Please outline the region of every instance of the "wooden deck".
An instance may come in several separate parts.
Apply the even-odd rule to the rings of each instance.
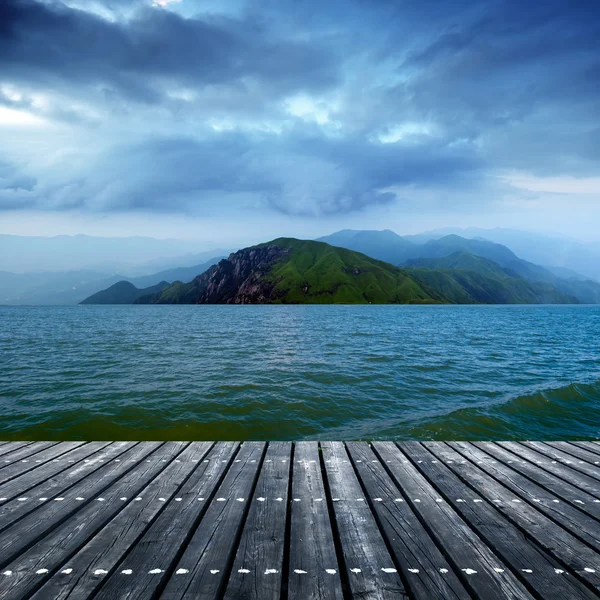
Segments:
[[[407,443],[273,442],[269,443],[1,442],[0,447],[0,599],[91,599],[98,600],[162,598],[290,600],[359,598],[480,599],[588,599],[600,597],[600,443]]]

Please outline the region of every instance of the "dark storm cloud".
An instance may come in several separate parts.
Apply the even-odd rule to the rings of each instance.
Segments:
[[[184,18],[172,12],[142,7],[131,20],[112,22],[82,10],[75,10],[59,3],[45,4],[33,1],[4,0],[0,8],[0,65],[3,75],[19,80],[38,81],[48,85],[57,80],[76,86],[94,84],[107,85],[136,100],[157,103],[161,97],[153,78],[164,78],[194,87],[239,81],[246,77],[255,78],[272,90],[280,93],[303,89],[319,89],[333,84],[337,78],[332,50],[313,45],[284,39],[262,29],[260,23],[222,17]]]
[[[49,198],[60,198],[52,204],[56,209],[77,207],[110,210],[182,211],[219,201],[219,197],[241,195],[253,198],[256,205],[289,215],[339,214],[393,201],[396,196],[385,188],[397,185],[420,185],[435,186],[452,185],[462,178],[464,182],[481,167],[480,161],[470,152],[456,153],[441,145],[416,148],[399,144],[369,145],[360,139],[335,141],[323,136],[288,136],[283,139],[235,133],[227,133],[198,140],[188,137],[154,139],[148,142],[120,145],[89,163],[89,174],[84,178],[47,189],[37,197],[43,207]]]
[[[27,202],[54,209],[79,207],[105,211],[204,211],[228,203],[246,203],[260,210],[295,215],[342,214],[397,200],[394,188],[427,188],[437,194],[459,197],[463,191],[480,190],[476,200],[482,206],[495,201],[497,175],[514,169],[536,174],[597,176],[600,153],[600,3],[586,0],[529,2],[510,0],[412,0],[408,2],[349,0],[247,3],[227,11],[207,10],[189,0],[165,10],[141,1],[103,0],[103,9],[131,9],[127,16],[115,11],[112,20],[85,8],[84,0],[70,7],[61,2],[3,0],[0,4],[0,105],[29,111],[51,120],[80,124],[96,150],[84,160],[56,162],[50,175],[39,160],[20,160],[4,181],[23,182],[17,195],[27,192]],[[2,202],[15,206],[15,185]],[[11,141],[0,152],[11,165]],[[289,99],[305,95],[298,106],[290,108]],[[2,82],[26,91],[3,90]],[[36,94],[49,97],[47,105],[36,100]]]

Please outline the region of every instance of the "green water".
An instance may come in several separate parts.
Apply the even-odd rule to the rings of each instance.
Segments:
[[[161,439],[467,439],[596,439],[600,437],[600,306],[77,306],[69,307],[0,307],[0,439]]]

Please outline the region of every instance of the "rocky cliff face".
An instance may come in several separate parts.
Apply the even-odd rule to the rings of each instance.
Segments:
[[[269,272],[274,263],[286,256],[292,249],[275,246],[264,246],[244,249],[232,254],[226,259],[222,260],[207,271],[193,280],[188,286],[183,297],[177,299],[186,303],[209,304],[252,304],[269,303],[278,298],[274,283],[265,279],[265,275]],[[172,301],[165,297],[160,296],[158,302]]]

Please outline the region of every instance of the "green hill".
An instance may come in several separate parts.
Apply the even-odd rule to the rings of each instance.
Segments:
[[[96,293],[82,301],[81,304],[132,304],[141,299],[153,296],[169,285],[165,280],[153,286],[141,289],[138,288],[128,281],[120,281],[106,289]]]
[[[424,258],[407,261],[407,270],[413,278],[436,289],[455,303],[517,304],[570,304],[579,302],[576,298],[564,293],[548,283],[528,281],[509,268],[503,268],[492,260],[464,252],[456,252],[450,255],[438,258]]]
[[[431,303],[448,302],[443,295],[426,285],[416,281],[401,269],[350,250],[334,247],[322,242],[297,240],[289,238],[280,238],[270,242],[235,252],[186,285],[178,281],[164,289],[151,300],[157,303],[199,303],[204,304],[227,303],[238,304],[261,303],[350,303]]]
[[[537,284],[546,284],[546,288],[541,287],[531,297],[553,297],[547,293],[552,288],[562,293],[563,297],[575,297],[581,303],[600,303],[600,283],[585,278],[568,272],[556,272],[518,257],[513,251],[501,244],[481,239],[469,239],[453,234],[429,238],[425,236],[400,236],[388,230],[381,231],[359,230],[343,230],[319,239],[331,244],[359,251],[379,260],[384,260],[403,267],[419,259],[442,259],[460,253],[488,259],[512,275]],[[432,268],[442,268],[438,263],[420,264],[416,266],[428,266]],[[543,262],[551,262],[551,256],[547,256]],[[453,268],[445,264],[444,268]]]

